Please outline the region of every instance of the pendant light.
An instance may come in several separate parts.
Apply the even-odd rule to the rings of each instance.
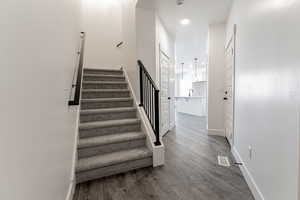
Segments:
[[[181,63],[182,67],[182,81],[183,79],[183,73],[184,63]]]

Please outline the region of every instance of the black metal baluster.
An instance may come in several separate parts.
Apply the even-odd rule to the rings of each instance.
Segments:
[[[146,105],[145,105],[147,112],[147,116],[149,117],[148,103],[148,77],[146,80]]]
[[[151,83],[150,87],[150,91],[149,89],[150,93],[150,121],[152,125],[153,108],[152,107],[152,100],[153,96],[152,89],[153,87]]]
[[[147,116],[149,117],[148,103],[148,77],[146,80],[146,105],[145,105],[147,112]]]
[[[147,91],[148,95],[147,102],[148,118],[149,118],[151,114],[150,111],[149,107],[150,103],[150,89],[149,91],[150,87],[150,83],[148,79],[147,82]]]
[[[156,146],[161,145],[160,139],[160,135],[159,108],[159,91],[156,86],[154,82],[144,66],[140,60],[139,59],[138,63],[140,71],[140,106],[142,106],[143,107],[149,121],[153,130],[156,139],[154,143]]]
[[[155,113],[154,102],[154,92],[155,90],[153,86],[152,86],[151,90],[152,96],[151,100],[152,98],[152,118],[151,119],[153,125],[154,123],[154,118],[155,114],[153,113]]]
[[[160,132],[158,131],[160,131],[159,118],[159,90],[155,90],[155,112],[156,110],[155,117],[155,122],[156,136],[156,140],[155,144],[156,146],[161,145],[160,140],[160,135],[159,137]]]
[[[145,70],[144,73],[144,78],[145,76],[144,83],[144,99],[145,97],[144,102],[144,109],[145,107],[146,109],[147,97],[147,84],[146,86],[147,82],[147,77],[145,73]],[[147,113],[149,112],[145,109],[146,113]]]
[[[138,67],[140,68],[140,74],[139,72],[140,76],[140,106],[143,106],[143,98],[144,100],[143,95],[143,91],[144,93],[143,89],[144,85],[143,84],[143,70],[142,66]]]

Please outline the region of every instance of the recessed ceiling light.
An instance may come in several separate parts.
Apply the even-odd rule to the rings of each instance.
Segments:
[[[179,22],[183,25],[187,25],[190,24],[190,20],[188,19],[183,19]]]

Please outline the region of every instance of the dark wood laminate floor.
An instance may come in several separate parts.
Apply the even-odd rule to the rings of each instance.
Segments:
[[[179,114],[177,117],[177,128],[167,134],[164,138],[164,143],[166,147],[166,152],[165,156],[166,160],[164,167],[142,169],[123,174],[110,177],[77,185],[75,193],[74,200],[172,200],[254,200],[254,199],[238,167],[232,166],[228,168],[217,165],[217,155],[225,155],[230,157],[232,163],[234,162],[228,146],[224,138],[212,136],[208,136],[204,130],[196,126],[206,123],[206,118],[201,118]]]

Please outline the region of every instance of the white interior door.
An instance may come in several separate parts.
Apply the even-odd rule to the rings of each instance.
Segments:
[[[235,30],[234,33],[226,48],[226,53],[225,74],[225,81],[224,102],[224,119],[225,131],[225,135],[231,146],[233,146],[234,142],[234,79],[235,59]]]
[[[169,58],[164,52],[160,51],[160,105],[161,117],[160,115],[161,121],[161,131],[160,131],[163,137],[169,130],[170,128],[170,107],[169,78],[170,60]]]

